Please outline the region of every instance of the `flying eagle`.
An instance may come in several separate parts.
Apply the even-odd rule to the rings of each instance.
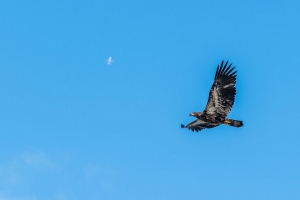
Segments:
[[[200,131],[206,128],[213,128],[222,124],[228,125],[236,127],[240,127],[243,126],[243,122],[238,120],[234,120],[226,118],[232,107],[234,103],[236,92],[235,83],[236,85],[236,72],[238,71],[233,71],[235,67],[231,67],[232,64],[228,65],[228,61],[224,64],[223,60],[220,65],[218,65],[214,79],[214,81],[209,93],[209,98],[205,110],[202,112],[193,112],[189,115],[198,118],[192,122],[185,126],[181,123],[181,128],[187,128],[193,131]]]

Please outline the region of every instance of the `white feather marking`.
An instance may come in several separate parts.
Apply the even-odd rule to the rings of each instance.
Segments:
[[[233,84],[235,83],[229,83],[231,84],[224,85],[223,88],[227,88],[235,85]]]
[[[219,107],[218,102],[218,93],[216,89],[217,88],[214,88],[213,93],[213,99],[215,106],[215,107]]]

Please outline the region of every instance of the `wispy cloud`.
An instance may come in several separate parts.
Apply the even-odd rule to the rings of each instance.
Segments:
[[[44,199],[65,200],[70,199],[65,195],[78,193],[65,185],[71,184],[72,181],[76,180],[75,186],[83,186],[83,190],[85,190],[89,193],[93,193],[93,195],[100,195],[108,193],[113,193],[117,192],[117,172],[111,167],[104,166],[100,164],[91,163],[87,164],[81,163],[78,167],[78,161],[75,156],[62,156],[52,159],[49,155],[42,151],[37,150],[35,151],[27,151],[13,157],[5,161],[0,162],[0,200],[39,200]],[[72,177],[78,177],[75,179]]]
[[[5,194],[2,192],[0,194],[0,200],[37,200],[37,199],[36,197],[22,196],[16,196]]]
[[[55,168],[55,163],[48,158],[47,158],[46,154],[40,151],[35,151],[37,152],[28,152],[23,154],[21,160],[25,163],[33,167],[38,168],[42,168],[40,167],[52,169]]]
[[[102,189],[106,190],[107,191],[111,191],[115,189],[114,181],[116,176],[116,171],[111,168],[104,167],[98,164],[87,164],[84,169],[85,178],[87,182],[92,182],[97,184],[102,187]]]
[[[30,172],[34,172],[36,170],[41,170],[39,169],[47,170],[51,170],[55,168],[56,164],[47,157],[46,154],[40,151],[33,151],[35,152],[30,152],[22,153],[22,154],[15,157],[10,160],[3,163],[0,163],[0,184],[3,186],[11,185],[19,183],[22,179],[22,174]]]
[[[40,151],[32,151],[28,152],[22,153],[4,162],[0,163],[0,200],[37,200],[37,198],[26,193],[23,188],[30,187],[29,185],[33,183],[35,179],[39,177],[43,177],[44,174],[54,170],[57,166],[55,162],[48,158],[48,156],[44,152]],[[22,195],[14,195],[19,192],[17,191],[21,191],[25,192],[24,196]],[[65,199],[57,197],[58,200],[63,200]]]
[[[58,194],[57,196],[56,194],[55,200],[66,200],[65,196],[62,194]],[[1,199],[0,198],[0,200],[1,200]]]

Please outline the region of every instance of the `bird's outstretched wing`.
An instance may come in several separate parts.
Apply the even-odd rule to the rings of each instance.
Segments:
[[[233,71],[235,67],[231,67],[232,65],[233,64],[228,65],[228,60],[224,65],[224,60],[220,65],[218,65],[213,84],[210,90],[209,94],[209,98],[205,109],[208,114],[212,114],[216,113],[221,114],[225,116],[229,113],[234,103],[236,92],[235,83],[236,85],[236,72],[238,71]]]
[[[181,128],[188,128],[190,130],[195,131],[197,132],[202,130],[206,128],[212,128],[218,126],[218,124],[215,124],[209,123],[198,119],[190,123],[185,126],[181,124]]]

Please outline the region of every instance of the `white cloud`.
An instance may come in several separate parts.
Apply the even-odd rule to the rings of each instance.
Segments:
[[[26,196],[20,197],[22,196],[14,196],[6,194],[5,195],[2,191],[0,194],[0,200],[37,200],[37,198],[33,197]]]
[[[45,153],[41,151],[27,151],[0,163],[0,200],[38,200],[42,199],[67,200],[67,197],[63,194],[68,194],[68,186],[67,188],[60,184],[61,179],[65,183],[70,183],[69,177],[77,176],[79,183],[75,183],[75,185],[85,185],[89,187],[83,188],[92,193],[99,194],[104,192],[109,193],[113,193],[117,191],[116,179],[117,175],[116,171],[112,168],[97,164],[85,164],[79,168],[82,171],[72,171],[78,160],[71,159],[69,155],[68,157],[62,155],[54,161]],[[78,192],[76,191],[71,191],[71,193]]]
[[[116,171],[110,168],[104,167],[98,164],[89,164],[85,166],[84,170],[85,178],[87,182],[91,182],[96,183],[102,187],[102,189],[106,190],[107,191],[111,191],[115,189],[114,181],[116,176]]]
[[[55,163],[48,158],[45,153],[44,153],[40,151],[35,151],[33,152],[27,152],[20,155],[6,162],[2,163],[0,163],[0,186],[10,186],[15,185],[21,182],[24,176],[28,174],[29,173],[34,173],[38,170],[51,170],[55,168],[56,167]]]
[[[31,196],[24,196],[10,195],[6,193],[2,192],[0,192],[0,200],[39,200],[35,197]],[[65,196],[62,194],[58,194],[60,195],[57,195],[52,199],[57,200],[66,200]]]
[[[38,168],[42,167],[51,169],[55,168],[55,166],[54,162],[49,159],[44,153],[40,151],[35,151],[37,152],[28,152],[23,154],[22,157],[22,161],[23,161],[27,164],[33,167]]]
[[[66,200],[65,196],[62,194],[58,194],[60,195],[56,195],[55,199],[58,200]],[[0,198],[0,200],[1,200],[1,199]]]
[[[24,187],[29,187],[36,182],[33,180],[39,180],[39,177],[41,177],[50,171],[56,170],[56,164],[51,160],[48,157],[44,152],[40,151],[32,151],[23,153],[10,159],[5,162],[0,163],[0,200],[37,200],[36,195],[40,192],[28,191],[24,190]],[[60,200],[66,200],[61,196],[59,196],[55,199]]]

